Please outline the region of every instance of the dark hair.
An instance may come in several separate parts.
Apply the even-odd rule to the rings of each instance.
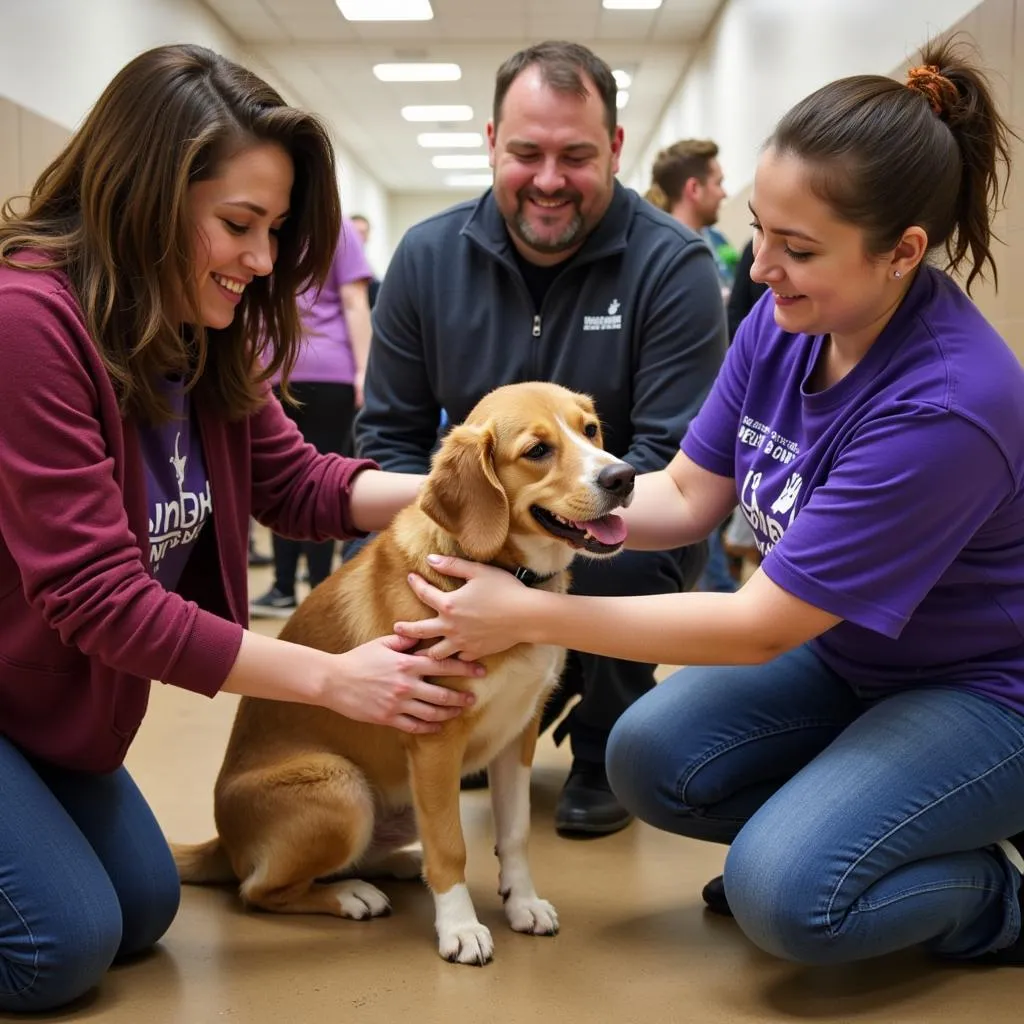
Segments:
[[[878,254],[894,248],[905,229],[916,224],[927,232],[930,247],[945,246],[947,269],[955,272],[967,261],[967,291],[988,263],[995,283],[998,274],[990,248],[993,237],[991,221],[1006,193],[999,187],[999,163],[1010,173],[1009,137],[1013,134],[997,110],[987,80],[952,41],[928,44],[921,53],[921,66],[912,70],[906,85],[881,76],[856,76],[833,82],[801,101],[782,118],[767,144],[779,153],[791,153],[812,165],[811,189],[843,219],[864,229],[869,253]]]
[[[594,84],[605,109],[605,120],[610,135],[617,127],[617,86],[609,65],[586,47],[580,44],[562,41],[546,41],[521,50],[507,59],[497,71],[493,110],[493,123],[496,130],[500,121],[504,99],[514,80],[524,71],[533,66],[539,67],[544,84],[557,91],[574,94],[585,100],[590,91],[585,79],[589,78]]]
[[[248,70],[207,49],[191,45],[157,47],[133,59],[112,80],[64,150],[41,174],[28,198],[28,210],[19,216],[8,201],[0,225],[0,264],[65,269],[82,306],[87,325],[119,395],[122,411],[156,423],[171,414],[160,388],[162,376],[183,373],[188,383],[214,395],[229,419],[243,418],[259,406],[264,382],[278,369],[286,379],[295,362],[302,334],[295,295],[327,278],[340,229],[340,210],[333,152],[327,131],[315,117],[286,105],[277,92]],[[288,218],[278,235],[278,256],[271,276],[255,278],[247,288],[231,325],[223,330],[204,329],[201,323],[184,332],[174,307],[199,310],[193,255],[194,231],[187,191],[192,183],[214,177],[225,160],[258,143],[276,143],[291,155],[295,173]],[[48,262],[19,263],[19,250],[42,252]]]
[[[717,144],[710,140],[687,139],[679,141],[660,151],[655,159],[652,169],[652,185],[644,196],[652,204],[667,212],[678,202],[688,179],[697,179],[702,185],[706,182],[710,169],[711,160],[717,157],[719,150]]]

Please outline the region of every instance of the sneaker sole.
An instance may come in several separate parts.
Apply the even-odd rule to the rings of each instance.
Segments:
[[[286,608],[276,608],[261,606],[250,606],[249,611],[251,618],[266,618],[287,619],[297,610],[297,606]]]

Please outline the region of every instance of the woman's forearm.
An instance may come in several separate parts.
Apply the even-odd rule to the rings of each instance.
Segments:
[[[268,699],[319,705],[323,703],[328,686],[329,670],[322,653],[317,650],[245,630],[236,660],[221,689],[225,692]]]
[[[552,594],[538,591],[509,625],[509,633],[533,643],[554,645],[612,658],[670,665],[701,664],[757,664],[776,654],[767,638],[761,630],[741,628],[737,594],[698,592],[627,597],[597,597]]]
[[[620,512],[628,527],[626,547],[633,550],[667,550],[695,543],[705,538],[713,525],[707,528],[702,518],[695,517],[688,503],[667,470],[643,474],[637,477],[633,500],[629,508]]]
[[[527,642],[556,645],[613,658],[674,665],[719,664],[759,664],[821,635],[841,621],[839,617],[786,592],[760,570],[736,593],[695,592],[628,597],[594,597],[530,591],[530,600],[519,600],[504,621],[506,632]]]
[[[375,532],[385,529],[398,512],[415,501],[426,478],[419,474],[396,473],[367,469],[357,474],[352,483],[350,503],[351,517],[357,528],[366,532]]]

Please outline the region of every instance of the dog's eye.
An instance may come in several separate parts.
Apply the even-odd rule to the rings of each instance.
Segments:
[[[538,461],[544,458],[550,454],[552,450],[550,446],[544,443],[538,443],[533,446],[524,452],[524,457],[533,461]]]
[[[592,439],[596,437],[598,433],[598,425],[594,423],[587,423],[584,428],[584,432],[587,437]]]

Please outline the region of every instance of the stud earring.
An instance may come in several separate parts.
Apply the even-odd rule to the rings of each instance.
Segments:
[[[895,270],[893,274],[893,277],[898,280],[902,278],[902,274],[900,270]]]

